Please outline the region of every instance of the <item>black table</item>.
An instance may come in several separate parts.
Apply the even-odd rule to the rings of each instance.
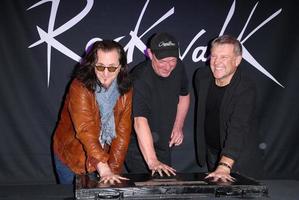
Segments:
[[[231,174],[236,180],[234,183],[212,182],[204,179],[206,175],[205,173],[180,173],[175,176],[169,177],[152,176],[148,174],[125,174],[124,176],[130,179],[119,184],[112,185],[99,183],[99,179],[95,174],[87,175],[80,175],[76,177],[75,195],[76,199],[142,199],[146,200],[155,199],[197,199],[203,197],[221,198],[222,197],[252,198],[267,197],[268,195],[268,189],[266,185],[262,184],[255,180],[236,173]]]

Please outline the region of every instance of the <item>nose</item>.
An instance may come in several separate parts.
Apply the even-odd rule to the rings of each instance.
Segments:
[[[212,64],[217,65],[221,62],[221,59],[220,59],[216,57],[215,56],[212,60]]]
[[[171,67],[168,63],[167,66],[166,64],[164,69],[168,71],[172,68]]]
[[[164,69],[168,71],[172,69],[173,65],[171,63],[167,62],[166,61],[164,68]]]
[[[106,78],[109,74],[108,67],[107,69],[106,66],[103,72],[103,74]]]

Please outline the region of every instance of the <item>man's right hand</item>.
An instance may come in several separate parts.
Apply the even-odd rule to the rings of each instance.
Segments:
[[[128,178],[120,176],[121,175],[115,174],[113,173],[110,168],[108,164],[106,163],[99,162],[97,165],[97,170],[100,176],[100,183],[104,183],[105,184],[110,183],[108,184],[114,185],[116,183],[121,183],[121,180],[129,180]]]
[[[152,172],[152,176],[155,172],[158,172],[160,176],[163,176],[163,171],[167,176],[176,175],[176,170],[169,166],[160,162],[157,158],[156,153],[154,147],[152,134],[146,117],[135,117],[134,120],[134,127],[137,135],[139,146],[141,150],[143,156],[149,168]]]
[[[157,160],[153,161],[148,163],[149,168],[152,172],[152,177],[157,171],[161,177],[162,175],[163,177],[163,172],[168,176],[176,175],[176,170],[173,168]]]

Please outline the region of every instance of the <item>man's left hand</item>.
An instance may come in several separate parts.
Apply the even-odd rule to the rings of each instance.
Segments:
[[[177,146],[181,144],[182,144],[184,137],[183,131],[182,128],[173,128],[172,133],[170,138],[169,147],[172,147],[173,145]]]
[[[218,166],[216,170],[213,172],[208,174],[205,178],[206,179],[211,179],[212,182],[233,182],[235,181],[235,177],[234,179],[230,174],[230,170],[228,170],[224,167],[220,166]]]

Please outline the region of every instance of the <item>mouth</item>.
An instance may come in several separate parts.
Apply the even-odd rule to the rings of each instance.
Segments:
[[[215,67],[214,69],[218,71],[224,70],[224,68],[222,67]]]
[[[165,71],[161,73],[164,75],[167,76],[171,73],[169,71]]]

